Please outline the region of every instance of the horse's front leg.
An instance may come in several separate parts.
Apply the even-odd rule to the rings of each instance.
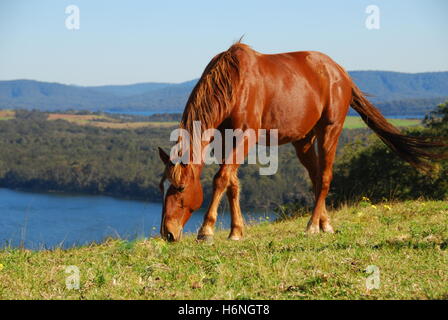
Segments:
[[[199,231],[197,236],[198,240],[212,240],[214,233],[214,228],[217,218],[217,211],[223,194],[226,190],[228,186],[231,179],[232,169],[231,165],[222,164],[218,172],[215,176],[213,182],[213,193],[211,202],[205,215],[203,223]]]

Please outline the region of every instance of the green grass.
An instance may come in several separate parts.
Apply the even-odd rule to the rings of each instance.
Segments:
[[[363,122],[361,118],[356,116],[347,116],[344,124],[344,128],[349,129],[364,128],[368,126]],[[415,119],[387,119],[389,122],[398,127],[404,127],[415,126],[421,124],[421,120]]]
[[[448,202],[413,202],[377,204],[375,208],[365,201],[356,206],[344,208],[332,213],[336,234],[320,234],[308,237],[303,231],[309,217],[301,217],[291,220],[274,223],[265,222],[248,228],[245,240],[238,242],[226,241],[227,231],[218,231],[214,243],[196,243],[194,235],[185,236],[181,243],[170,244],[158,239],[152,239],[130,242],[119,240],[110,240],[100,244],[66,250],[42,251],[36,252],[20,249],[8,249],[0,251],[0,299],[7,299],[448,299]],[[81,290],[70,290],[66,288],[64,270],[67,265],[75,265],[81,270]],[[380,271],[380,289],[367,290],[365,285],[368,275],[364,270],[370,265],[376,265]]]

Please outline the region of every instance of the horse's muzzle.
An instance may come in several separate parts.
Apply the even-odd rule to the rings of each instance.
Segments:
[[[174,242],[175,240],[174,235],[170,232],[168,232],[166,238],[166,240],[170,242]]]
[[[169,242],[176,242],[180,240],[181,240],[182,234],[182,228],[178,228],[180,229],[176,232],[169,231],[165,229],[163,234],[162,235],[163,239],[167,240]]]

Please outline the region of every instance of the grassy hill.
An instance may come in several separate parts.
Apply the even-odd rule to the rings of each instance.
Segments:
[[[388,202],[374,206],[365,200],[356,205],[340,209],[331,213],[337,233],[308,236],[303,231],[309,216],[274,223],[264,222],[248,228],[245,240],[238,242],[226,241],[227,231],[218,231],[214,243],[196,243],[194,235],[186,235],[181,243],[171,244],[156,238],[132,242],[110,240],[102,244],[63,250],[33,252],[19,249],[8,249],[0,251],[0,299],[448,299],[448,202],[433,202],[415,201],[400,203]],[[65,283],[65,266],[76,265],[80,269],[81,281],[79,290],[67,290]],[[365,285],[369,275],[365,270],[370,264],[379,268],[379,288],[368,290]]]

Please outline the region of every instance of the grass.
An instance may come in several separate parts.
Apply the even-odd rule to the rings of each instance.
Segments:
[[[349,129],[366,128],[367,126],[362,120],[360,117],[356,116],[347,116],[345,121],[344,126],[345,129]],[[398,127],[403,127],[416,126],[421,124],[421,120],[415,119],[387,119],[390,123]]]
[[[174,127],[178,125],[178,122],[121,122],[108,116],[90,115],[80,115],[58,114],[49,114],[49,120],[61,119],[80,125],[87,125],[105,128],[120,129],[134,129],[144,127]],[[367,127],[360,117],[352,116],[348,116],[344,124],[344,128],[349,129],[363,128]],[[415,126],[420,124],[422,122],[417,119],[387,119],[393,124],[399,127]]]
[[[20,249],[7,249],[0,251],[0,299],[7,299],[448,299],[448,202],[427,202],[415,201],[372,205],[365,201],[355,206],[343,208],[332,213],[336,234],[320,234],[308,237],[303,231],[308,218],[304,216],[276,223],[265,222],[248,228],[245,240],[238,242],[226,241],[227,231],[218,231],[214,243],[196,243],[194,235],[186,235],[181,243],[171,244],[156,238],[136,241],[109,240],[104,243],[65,250],[41,251],[36,252]],[[74,265],[79,268],[81,277],[80,290],[67,290],[65,266]],[[365,271],[369,265],[378,266],[380,273],[379,289],[366,290],[366,280],[369,275]]]
[[[15,111],[13,110],[0,110],[0,121],[3,120],[10,120],[15,118]]]
[[[86,125],[104,128],[119,129],[135,129],[143,127],[176,127],[179,123],[174,121],[157,122],[153,121],[149,122],[123,122],[105,115],[79,115],[55,113],[50,113],[47,120],[56,120],[61,119],[79,125]],[[360,117],[354,116],[347,116],[344,125],[344,129],[354,129],[367,127]],[[421,124],[421,121],[417,119],[389,119],[387,120],[396,126],[401,127],[417,126]],[[9,120],[15,118],[15,111],[11,110],[0,110],[0,120]]]
[[[80,115],[66,114],[50,113],[47,120],[57,120],[61,119],[79,125],[86,125],[104,128],[119,129],[135,129],[143,127],[173,127],[177,125],[177,122],[122,122],[116,119],[110,117],[106,115]]]

